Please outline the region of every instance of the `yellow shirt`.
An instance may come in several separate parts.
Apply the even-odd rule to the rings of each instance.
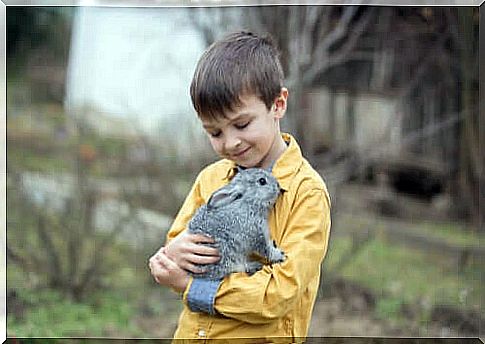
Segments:
[[[306,337],[319,284],[321,263],[326,253],[330,231],[330,200],[326,186],[319,174],[314,170],[302,155],[299,146],[290,134],[282,134],[289,146],[275,163],[272,172],[283,190],[269,216],[270,236],[285,253],[287,258],[283,263],[266,265],[259,271],[250,276],[245,273],[234,273],[224,278],[216,294],[214,308],[220,314],[214,315],[192,312],[187,305],[187,291],[190,287],[190,282],[184,295],[184,306],[174,338],[206,339],[221,338],[261,338],[262,342],[275,341],[291,342]],[[210,165],[201,171],[168,233],[167,242],[185,230],[188,223],[195,212],[200,206],[206,203],[213,192],[229,182],[236,171],[235,163],[225,159]],[[277,341],[275,337],[284,337]]]

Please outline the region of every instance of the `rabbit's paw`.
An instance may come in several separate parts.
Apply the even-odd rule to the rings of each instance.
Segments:
[[[269,259],[270,263],[280,263],[284,261],[285,261],[286,257],[285,253],[281,250],[278,248],[274,247],[270,249]]]
[[[252,262],[247,262],[245,265],[245,270],[247,274],[251,275],[258,271],[262,269],[263,265],[262,263],[255,261],[250,261]]]

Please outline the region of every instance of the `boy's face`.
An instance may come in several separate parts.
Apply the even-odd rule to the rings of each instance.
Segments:
[[[280,135],[279,120],[284,116],[286,109],[286,103],[288,92],[285,88],[282,88],[281,94],[276,98],[272,108],[268,111],[263,101],[253,95],[247,95],[241,96],[241,106],[235,108],[234,112],[229,112],[225,114],[227,118],[211,119],[202,119],[202,124],[208,135],[212,146],[215,151],[219,156],[233,161],[237,164],[246,168],[255,167],[267,168],[274,161],[278,158],[282,151],[284,143]]]

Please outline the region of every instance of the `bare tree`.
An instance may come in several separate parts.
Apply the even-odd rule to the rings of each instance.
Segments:
[[[468,115],[461,123],[460,127],[459,142],[460,148],[459,171],[459,182],[462,195],[461,199],[465,200],[473,214],[478,226],[481,231],[485,231],[485,215],[483,211],[483,205],[485,200],[484,177],[483,173],[485,164],[485,157],[480,152],[480,144],[485,138],[483,135],[483,122],[480,126],[480,116],[478,106],[478,78],[479,72],[478,61],[478,12],[471,9],[466,11],[459,11],[457,16],[458,28],[454,33],[454,42],[458,48],[460,63],[461,94],[460,97],[463,111],[467,111]]]

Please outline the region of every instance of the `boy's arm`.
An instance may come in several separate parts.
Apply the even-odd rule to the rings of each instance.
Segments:
[[[283,263],[265,267],[251,276],[244,273],[235,273],[225,278],[218,288],[215,296],[214,307],[215,311],[225,316],[250,323],[266,323],[283,316],[294,306],[294,302],[298,300],[309,284],[320,272],[320,266],[327,249],[330,226],[330,204],[328,194],[325,189],[310,189],[297,197],[281,242],[277,245],[286,253],[287,259]],[[190,300],[184,297],[185,301],[190,305]],[[190,289],[184,296],[192,294]]]

